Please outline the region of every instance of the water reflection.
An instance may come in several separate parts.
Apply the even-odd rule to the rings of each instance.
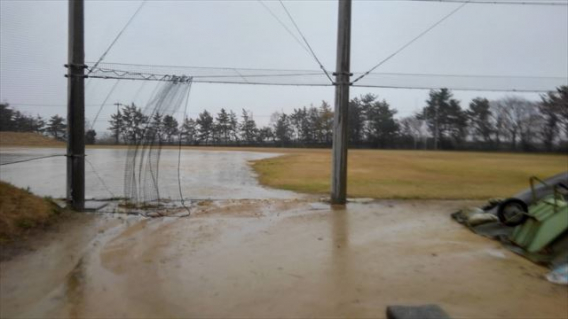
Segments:
[[[277,199],[294,198],[298,196],[291,192],[265,188],[259,185],[248,162],[275,156],[275,154],[242,152],[182,150],[180,173],[184,199]],[[65,176],[66,166],[65,157],[54,157],[40,160],[9,165],[0,167],[1,179],[22,188],[29,187],[32,192],[41,196],[65,197]],[[106,198],[124,195],[124,177],[127,149],[88,149],[86,169],[86,198]],[[160,156],[159,188],[161,198],[180,199],[178,187],[178,149],[164,149]],[[0,157],[5,158],[23,156],[37,156],[56,153],[64,153],[64,149],[39,149],[0,149]]]
[[[355,310],[352,305],[353,284],[352,271],[353,254],[349,236],[349,214],[346,206],[339,206],[331,205],[331,231],[332,235],[331,260],[331,275],[333,279],[330,283],[333,283],[332,291],[332,295],[335,300],[335,313],[341,316],[353,316]]]

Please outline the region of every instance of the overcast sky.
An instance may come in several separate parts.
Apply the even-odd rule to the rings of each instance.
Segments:
[[[149,1],[106,57],[105,62],[220,67],[318,70],[317,64],[258,1]],[[377,72],[400,73],[557,77],[568,78],[568,6],[495,5],[470,3],[436,28],[379,68]],[[9,103],[21,111],[48,116],[55,114],[65,115],[66,86],[64,65],[67,58],[67,1],[25,1],[1,0],[0,69],[0,100]],[[364,72],[460,5],[456,3],[393,1],[354,1],[352,33],[352,71]],[[318,105],[324,100],[333,103],[333,88],[255,86],[212,84],[193,84],[189,113],[193,117],[204,108],[216,112],[222,107],[240,112],[242,108],[252,110],[258,123],[264,126],[274,111],[290,111],[301,106]],[[337,22],[337,1],[285,1],[286,5],[325,67],[332,72],[335,66]],[[86,1],[86,61],[96,61],[141,3],[133,1]],[[379,95],[399,111],[398,116],[407,116],[423,107],[428,94],[427,90],[352,88],[352,97],[369,92]],[[142,104],[156,84],[130,81],[119,85],[106,104],[132,102],[138,90],[135,102]],[[87,86],[87,119],[91,121],[113,84],[114,80],[93,80]],[[465,108],[473,96],[485,96],[491,99],[513,94],[489,92],[456,92],[456,96]],[[94,127],[98,130],[106,130],[108,117],[115,109],[106,105]],[[277,1],[264,1],[288,25],[289,20]],[[521,94],[530,99],[538,99],[538,94]]]

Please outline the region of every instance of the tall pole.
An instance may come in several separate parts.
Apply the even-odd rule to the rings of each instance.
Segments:
[[[434,146],[434,150],[437,150],[438,148],[439,127],[439,117],[438,110],[438,106],[436,103],[435,108],[435,127]]]
[[[336,79],[335,103],[334,108],[334,120],[332,160],[332,169],[331,204],[346,204],[347,181],[348,129],[348,106],[349,102],[350,72],[351,9],[352,0],[339,0],[338,21],[337,60],[335,77]]]
[[[68,124],[67,133],[67,199],[73,209],[80,211],[84,210],[85,196],[85,156],[84,109],[85,105],[84,78],[84,0],[69,0],[69,27],[68,62],[67,66],[68,70],[68,107],[67,120]]]
[[[120,108],[121,104],[117,102],[115,105],[117,108],[117,120],[115,133],[116,135],[116,140],[115,144],[118,145],[119,143],[119,135],[120,131],[119,131],[121,123],[121,116],[119,106]]]

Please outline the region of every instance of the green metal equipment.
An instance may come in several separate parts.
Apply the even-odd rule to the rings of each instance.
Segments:
[[[568,203],[562,194],[560,188],[555,186],[553,194],[545,197],[540,200],[536,199],[534,184],[537,181],[547,186],[543,181],[533,176],[530,180],[531,188],[533,195],[533,203],[528,207],[528,211],[522,213],[524,218],[522,223],[516,227],[510,237],[511,241],[531,253],[539,252],[561,235],[568,230]]]

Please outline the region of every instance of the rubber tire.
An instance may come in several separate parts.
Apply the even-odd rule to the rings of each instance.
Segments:
[[[517,221],[509,221],[505,215],[505,208],[509,205],[514,204],[518,205],[526,214],[528,212],[528,208],[526,203],[520,199],[514,198],[509,198],[500,203],[498,208],[497,215],[501,223],[507,226],[512,227],[517,226],[523,224],[527,220],[528,216],[524,215]]]

